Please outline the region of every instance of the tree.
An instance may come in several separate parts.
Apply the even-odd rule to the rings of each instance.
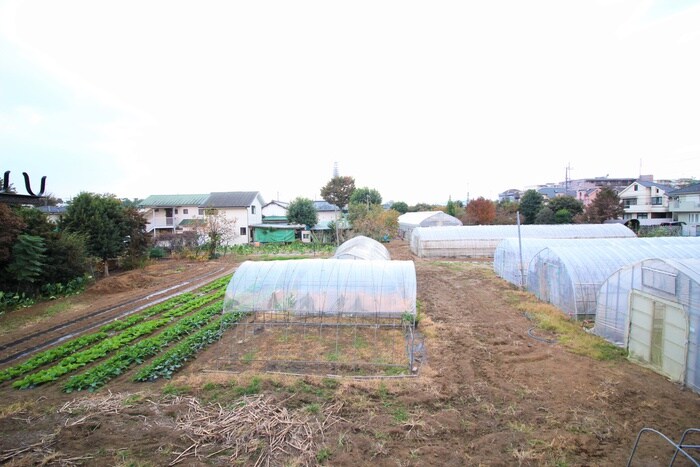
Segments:
[[[571,196],[558,196],[548,201],[547,206],[555,213],[563,209],[567,211],[570,214],[571,218],[578,215],[583,213],[584,209],[583,203],[575,198]]]
[[[574,217],[571,212],[567,209],[563,208],[558,210],[554,214],[554,223],[559,224],[569,224],[573,222]]]
[[[13,276],[15,281],[25,288],[37,281],[42,274],[43,266],[46,259],[44,253],[46,249],[42,237],[23,234],[18,236],[16,243],[12,246],[12,260],[7,267],[7,272]]]
[[[341,211],[348,205],[351,196],[355,189],[355,181],[353,177],[347,176],[338,176],[332,178],[325,186],[321,188],[321,197],[327,202],[337,207]],[[340,242],[340,232],[338,229],[338,223],[337,212],[336,215],[335,229],[336,235],[336,244]]]
[[[435,206],[430,204],[424,203],[419,203],[409,208],[409,212],[420,212],[431,211],[435,210]]]
[[[400,201],[398,202],[394,202],[391,207],[391,209],[395,210],[401,214],[406,214],[404,213],[408,212],[409,207],[408,207],[407,203],[403,202],[404,201]]]
[[[144,264],[149,243],[145,227],[146,221],[142,215],[135,206],[123,205],[124,223],[124,227],[128,232],[128,244],[123,265],[127,268],[130,269]]]
[[[545,206],[538,212],[533,223],[538,224],[555,224],[555,215],[553,211],[549,207]]]
[[[463,222],[466,224],[475,225],[486,225],[493,224],[496,217],[496,206],[494,202],[481,197],[471,200],[467,205]]]
[[[345,208],[348,204],[352,195],[355,190],[355,181],[353,177],[347,176],[339,176],[331,179],[325,186],[321,188],[321,195],[324,200],[329,203],[336,206],[341,210]]]
[[[358,203],[362,203],[368,205],[373,204],[380,205],[382,202],[382,198],[379,192],[375,189],[371,189],[366,187],[355,189],[350,197],[349,202],[351,204]]]
[[[381,242],[386,235],[389,238],[395,237],[398,232],[398,222],[399,212],[392,209],[390,210],[384,210],[380,205],[372,204],[368,207],[367,205],[359,203],[351,203],[349,216],[352,222],[353,231],[358,235],[363,235]]]
[[[605,220],[621,218],[624,212],[624,208],[620,199],[616,192],[608,187],[603,187],[597,194],[595,198],[592,202],[586,209],[584,213],[584,220],[588,223],[603,223]]]
[[[494,224],[501,225],[511,225],[516,224],[516,220],[517,214],[519,207],[519,203],[517,202],[507,200],[503,200],[496,203],[496,215],[494,220]]]
[[[42,282],[47,283],[66,283],[75,278],[84,275],[88,270],[87,252],[85,239],[81,234],[66,232],[53,235],[47,239],[46,246],[46,261],[44,270],[42,276]]]
[[[26,226],[26,225],[22,218],[12,209],[7,205],[0,202],[0,269],[4,263],[8,262],[11,256],[12,246],[15,242]]]
[[[452,200],[450,195],[446,207],[446,213],[451,216],[455,217],[457,213],[456,210],[456,205]]]
[[[215,259],[217,256],[217,249],[221,246],[228,243],[235,237],[236,233],[235,226],[236,228],[237,218],[230,219],[222,212],[217,209],[210,208],[205,210],[204,214],[205,216],[202,222],[197,223],[197,230],[200,236],[207,239],[207,250],[209,259]]]
[[[115,258],[121,255],[128,246],[132,229],[121,201],[112,195],[104,195],[82,192],[72,200],[67,209],[66,214],[61,225],[67,232],[79,233],[85,235],[87,250],[89,254],[102,260],[104,264],[104,275],[109,276],[108,259]]]
[[[290,223],[302,224],[310,228],[318,223],[318,214],[316,209],[312,200],[302,197],[298,197],[289,204],[287,211],[287,218]]]
[[[533,224],[538,213],[542,208],[544,203],[542,195],[534,189],[530,189],[525,192],[520,201],[520,211],[524,217],[524,224]]]

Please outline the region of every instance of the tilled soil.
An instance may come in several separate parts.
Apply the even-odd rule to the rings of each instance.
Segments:
[[[514,288],[494,275],[488,262],[422,260],[412,256],[405,242],[393,241],[388,245],[393,259],[413,259],[416,265],[419,303],[424,317],[418,328],[425,337],[426,356],[416,376],[381,379],[357,379],[244,372],[235,374],[217,371],[217,361],[231,349],[236,334],[228,331],[220,342],[203,351],[172,380],[133,384],[128,373],[93,394],[63,394],[58,383],[26,391],[13,390],[7,381],[0,386],[3,401],[0,416],[0,461],[15,465],[57,464],[68,465],[167,465],[174,461],[183,465],[293,465],[297,464],[422,466],[427,465],[625,465],[640,428],[655,428],[677,442],[684,429],[700,426],[700,396],[647,369],[624,360],[601,361],[571,352],[538,331],[532,333],[533,323],[515,307],[519,296]],[[668,465],[672,452],[646,436],[633,465]],[[256,422],[235,425],[234,415],[244,406],[268,408]],[[205,429],[197,425],[193,403],[223,415]],[[90,310],[90,293],[72,299],[77,310]],[[19,327],[3,339],[17,339],[32,328]],[[228,431],[236,433],[237,445],[222,436]],[[81,401],[88,401],[82,408],[72,409]]]

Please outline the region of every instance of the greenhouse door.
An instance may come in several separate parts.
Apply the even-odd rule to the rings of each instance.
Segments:
[[[688,330],[688,325],[685,311],[680,304],[669,302],[637,291],[633,291],[630,298],[629,323],[629,338],[628,342],[629,358],[649,365],[658,372],[667,376],[674,381],[683,382],[686,365]]]

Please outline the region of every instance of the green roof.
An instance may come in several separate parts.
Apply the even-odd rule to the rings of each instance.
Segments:
[[[183,219],[179,224],[179,226],[186,226],[201,225],[205,223],[206,222],[202,219]]]
[[[186,194],[184,195],[151,195],[139,203],[139,207],[168,207],[191,206],[200,206],[209,196],[209,194]]]

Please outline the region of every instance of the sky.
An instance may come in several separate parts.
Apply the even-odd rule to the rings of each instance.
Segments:
[[[28,172],[35,192],[46,175],[46,191],[67,201],[81,192],[109,193],[121,198],[143,198],[155,194],[195,194],[222,191],[260,191],[265,200],[320,199],[320,189],[332,178],[336,163],[340,174],[354,177],[356,186],[377,189],[385,202],[434,203],[496,196],[508,189],[588,177],[633,177],[651,173],[657,180],[700,176],[700,0],[643,0],[343,1],[204,1],[0,0],[0,170],[11,170],[10,180],[19,193],[26,193],[21,172]]]

